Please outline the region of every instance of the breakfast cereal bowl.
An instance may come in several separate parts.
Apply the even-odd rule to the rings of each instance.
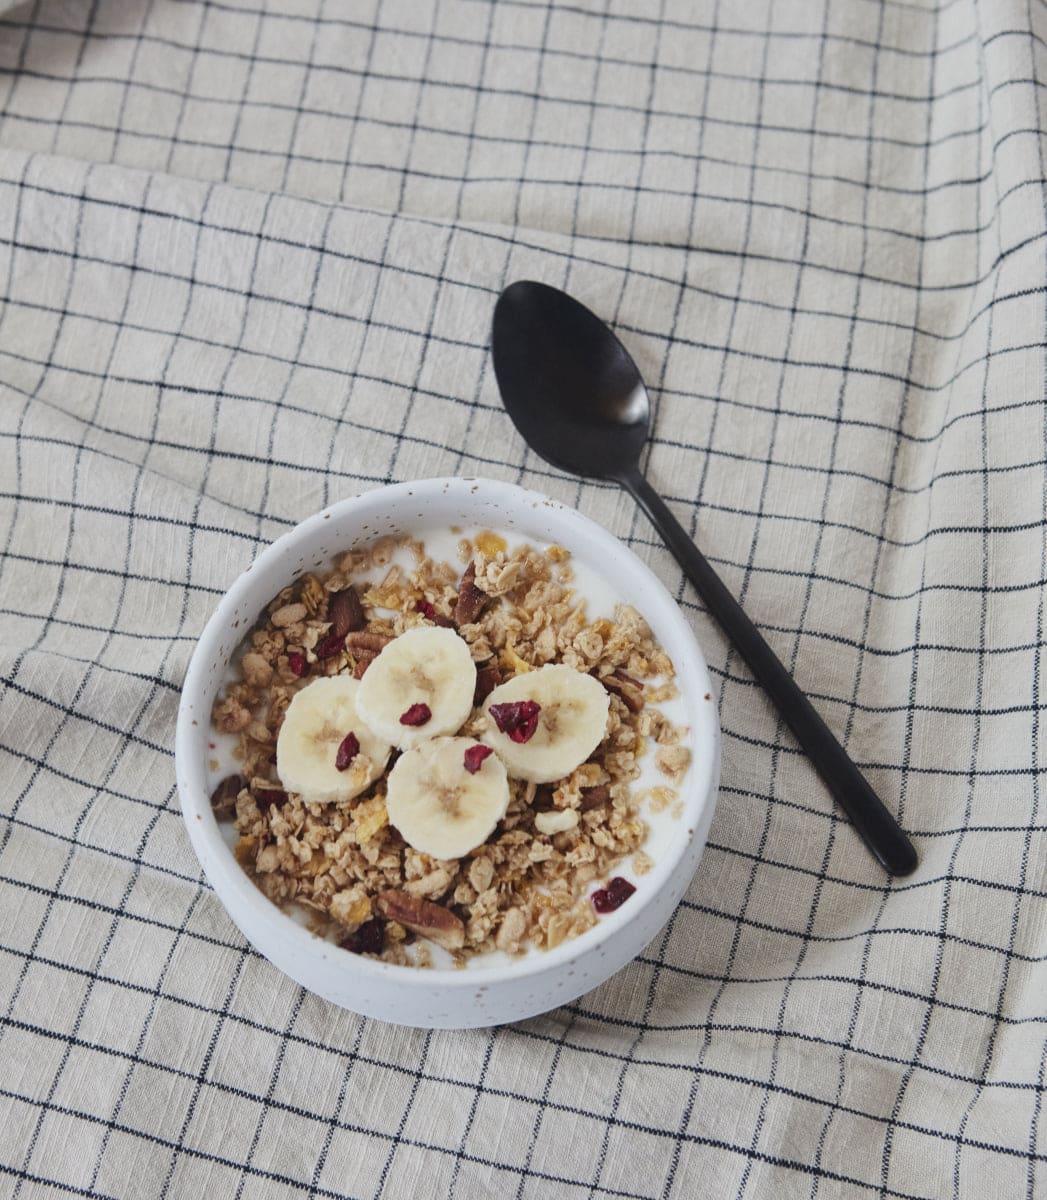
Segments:
[[[700,861],[714,809],[719,771],[719,726],[706,664],[680,608],[649,569],[614,536],[576,511],[535,492],[490,480],[451,478],[416,481],[372,490],[313,515],[268,547],[232,585],[208,623],[190,662],[181,697],[176,742],[177,783],[188,833],[207,878],[234,922],[257,950],[298,983],[340,1006],[384,1021],[419,1027],[462,1028],[515,1022],[573,1000],[610,977],[643,949],[677,908]],[[474,663],[491,668],[500,687],[532,687],[572,668],[608,708],[605,738],[580,766],[554,780],[531,768],[542,756],[523,745],[534,731],[501,724],[508,707],[481,696],[456,734],[481,762],[465,769],[510,777],[487,838],[465,854],[440,826],[432,855],[405,815],[390,819],[393,783],[416,748],[405,736],[388,761],[374,764],[347,735],[338,747],[339,770],[348,779],[362,763],[372,774],[329,803],[284,784],[292,734],[287,702],[327,677],[354,689],[407,630],[425,628],[428,641],[466,642]],[[334,597],[359,590],[369,623],[356,637],[376,644],[360,650],[334,617]],[[520,596],[558,599],[550,620],[535,610],[531,642],[522,638]],[[481,601],[496,618],[459,608],[469,588]],[[640,681],[614,664],[637,664],[652,674]],[[457,596],[448,584],[452,564],[463,575]],[[446,940],[431,923],[433,914],[451,929]],[[641,638],[630,651],[625,633]]]

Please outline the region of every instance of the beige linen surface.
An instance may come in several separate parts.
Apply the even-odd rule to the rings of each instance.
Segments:
[[[1044,613],[1047,10],[1017,0],[644,0],[345,0],[53,0],[0,14],[0,765],[0,1192],[3,1196],[196,1197],[1021,1197],[1047,1194],[1045,805],[1041,795]],[[249,948],[203,879],[179,818],[171,750],[179,688],[195,639],[222,592],[270,539],[324,504],[386,482],[457,472],[517,481],[575,505],[627,541],[679,599],[716,677],[724,732],[722,788],[708,850],[683,905],[637,961],[575,1004],[509,1028],[460,1034],[406,1030],[355,1016],[302,991]],[[645,520],[616,489],[567,479],[526,451],[500,407],[486,344],[498,291],[520,276],[564,286],[616,325],[650,383],[656,419],[646,469],[918,845],[918,873],[891,882],[873,862]]]

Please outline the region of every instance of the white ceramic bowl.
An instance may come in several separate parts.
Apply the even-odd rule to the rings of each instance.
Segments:
[[[460,1028],[500,1024],[531,1016],[570,1001],[604,981],[641,951],[669,918],[688,887],[703,851],[715,804],[719,769],[719,726],[706,664],[680,609],[649,569],[612,535],[586,517],[539,494],[500,482],[454,478],[424,480],[375,489],[319,512],[277,540],[233,583],[203,632],[188,669],[180,703],[176,743],[177,780],[186,827],[207,877],[238,928],[265,957],[302,985],[340,1006],[386,1021],[419,1027]],[[593,929],[548,951],[533,951],[517,959],[498,954],[476,956],[463,968],[415,970],[357,956],[316,935],[264,897],[239,866],[210,808],[211,707],[240,641],[274,595],[303,571],[325,566],[333,555],[386,534],[407,532],[422,539],[452,526],[490,528],[516,539],[560,544],[571,552],[573,560],[611,582],[615,593],[642,613],[676,666],[683,723],[688,726],[693,759],[681,789],[683,810],[651,848],[655,867],[636,881],[637,890],[620,909],[601,918]]]

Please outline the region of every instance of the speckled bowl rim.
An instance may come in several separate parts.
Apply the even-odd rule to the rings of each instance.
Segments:
[[[616,537],[580,512],[537,492],[504,482],[480,478],[440,477],[377,487],[338,502],[310,516],[270,544],[231,585],[202,632],[186,673],[179,709],[176,736],[176,772],[183,817],[205,875],[236,925],[253,945],[256,939],[244,929],[225,901],[226,891],[252,909],[252,919],[274,936],[286,938],[308,957],[318,957],[336,970],[345,956],[345,967],[362,980],[393,981],[405,988],[465,990],[509,980],[528,981],[563,968],[599,945],[611,941],[655,899],[679,865],[693,839],[702,841],[695,864],[701,856],[716,800],[720,757],[720,731],[715,702],[703,702],[712,690],[705,659],[676,602],[653,572]],[[663,853],[628,904],[602,917],[595,927],[553,949],[531,953],[510,963],[486,968],[480,955],[470,961],[469,969],[435,967],[422,970],[349,954],[314,934],[266,898],[238,864],[221,833],[210,806],[205,765],[211,702],[228,660],[215,670],[216,649],[235,617],[243,595],[255,579],[281,561],[288,550],[325,525],[364,527],[363,516],[379,514],[384,506],[407,497],[421,501],[429,494],[449,494],[457,490],[473,499],[480,491],[510,502],[509,511],[541,505],[611,562],[626,558],[650,591],[651,601],[643,615],[651,621],[651,605],[660,608],[658,623],[674,624],[677,637],[690,652],[685,661],[673,654],[681,693],[695,717],[691,743],[697,753],[684,781],[680,826],[687,831],[675,854]],[[245,632],[254,623],[266,600],[238,626]],[[348,547],[351,535],[328,549],[331,556]],[[274,595],[294,577],[285,575],[269,594]],[[498,528],[511,530],[515,520],[507,516]],[[475,518],[463,514],[462,525],[477,525]]]

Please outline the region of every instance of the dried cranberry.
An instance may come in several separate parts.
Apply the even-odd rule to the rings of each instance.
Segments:
[[[384,947],[384,923],[378,918],[373,918],[363,924],[351,935],[340,943],[342,947],[358,954],[380,954]]]
[[[591,894],[590,899],[596,912],[602,914],[614,911],[622,905],[635,891],[635,886],[622,877],[614,877],[606,888],[598,889]]]
[[[318,659],[324,660],[341,653],[344,649],[344,635],[340,636],[335,632],[320,640],[315,647],[315,653]]]
[[[416,603],[415,609],[429,620],[442,627],[453,627],[455,622],[437,612],[433,604],[423,598]]]
[[[539,704],[532,700],[526,700],[492,705],[488,710],[500,731],[507,734],[512,741],[518,743],[526,743],[535,733],[541,708]]]
[[[336,769],[341,772],[347,769],[360,750],[360,744],[354,732],[348,732],[338,747],[335,762]]]
[[[258,789],[254,794],[255,802],[260,812],[265,812],[274,806],[278,807],[284,804],[287,798],[287,793],[281,789],[275,788]]]
[[[295,676],[300,678],[306,675],[308,671],[308,663],[304,654],[298,653],[292,653],[288,655],[288,667]]]
[[[464,767],[471,774],[475,774],[480,770],[485,759],[492,753],[492,749],[486,745],[475,744],[464,751]]]
[[[427,723],[432,717],[432,711],[426,703],[417,703],[410,706],[399,718],[401,724],[407,726],[421,726]]]

